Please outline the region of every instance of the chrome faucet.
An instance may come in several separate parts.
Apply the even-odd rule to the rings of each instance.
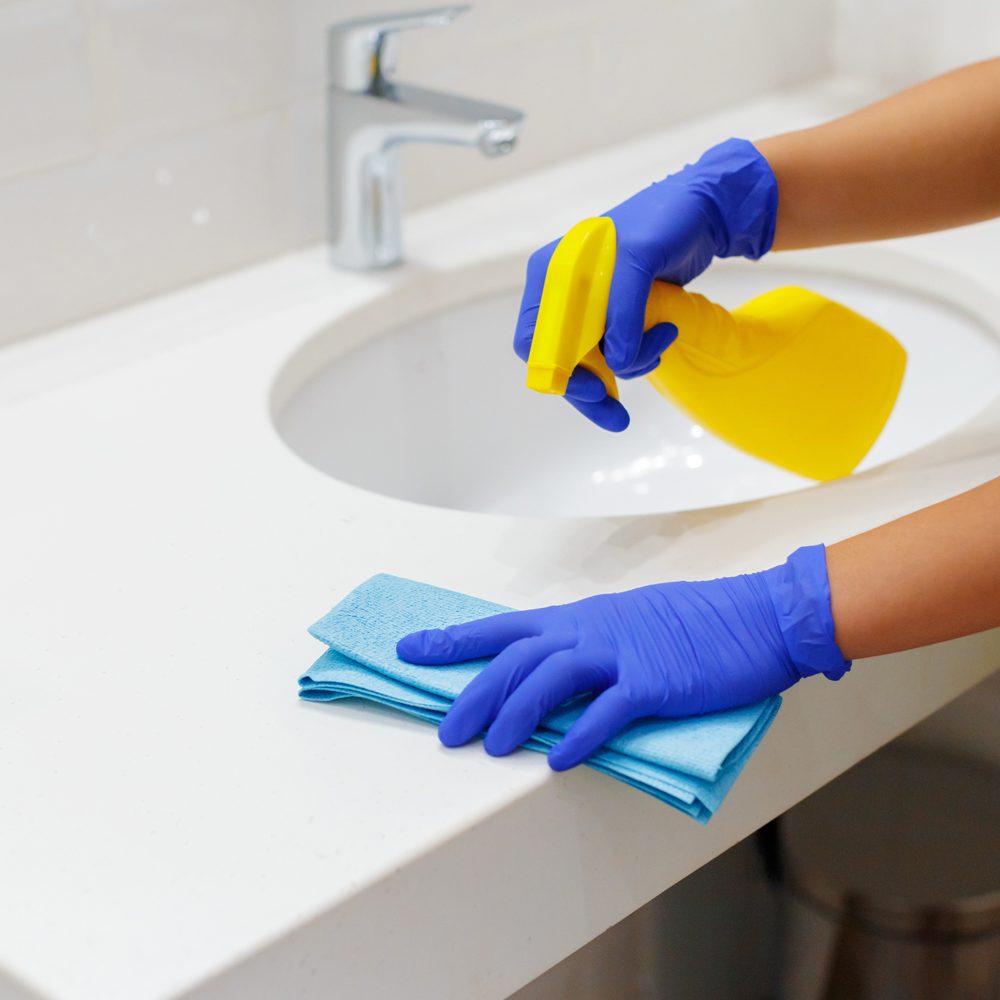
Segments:
[[[327,132],[330,240],[333,263],[342,267],[368,269],[395,264],[401,259],[400,197],[398,147],[403,142],[428,142],[475,146],[488,156],[504,155],[513,149],[523,115],[516,110],[392,81],[398,32],[406,29],[446,25],[469,7],[451,6],[428,10],[354,19],[331,26],[328,37]]]

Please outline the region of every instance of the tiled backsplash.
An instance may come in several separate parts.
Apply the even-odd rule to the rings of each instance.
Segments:
[[[993,0],[835,0],[834,62],[837,70],[846,74],[877,78],[892,88],[902,88],[965,64],[1000,55],[1000,3]]]
[[[85,158],[95,152],[95,125],[92,104],[86,18],[73,0],[37,0],[33,2],[15,2],[0,5],[0,61],[3,82],[0,95],[0,183],[19,174]]]
[[[336,20],[386,9],[428,6],[428,0],[0,0],[0,303],[0,343],[322,239],[324,27]],[[402,45],[399,77],[520,107],[529,117],[515,155],[491,161],[470,150],[408,147],[403,154],[406,205],[417,206],[601,145],[826,72],[832,0],[639,0],[480,0],[448,29],[414,31]]]
[[[322,239],[324,27],[338,20],[387,8],[426,7],[429,0],[0,0],[0,343]],[[520,107],[529,115],[519,148],[512,156],[491,161],[470,150],[407,146],[403,155],[406,204],[415,207],[593,148],[836,69],[900,85],[1000,50],[1000,6],[993,0],[960,0],[947,6],[931,0],[616,0],[480,0],[448,29],[413,31],[401,47],[400,78]]]

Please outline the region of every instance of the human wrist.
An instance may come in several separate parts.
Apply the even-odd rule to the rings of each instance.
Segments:
[[[837,680],[850,669],[852,661],[845,659],[836,641],[824,545],[800,547],[782,564],[760,574],[769,596],[792,664],[801,678],[821,673],[831,680]]]
[[[740,138],[730,138],[706,150],[696,163],[687,166],[676,176],[704,199],[714,217],[715,257],[743,256],[752,259],[758,259],[770,250],[773,243],[777,217],[778,189],[776,177],[768,162],[751,142]]]

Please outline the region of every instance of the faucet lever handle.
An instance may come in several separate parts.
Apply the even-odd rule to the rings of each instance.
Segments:
[[[333,24],[328,30],[328,83],[348,91],[363,93],[371,90],[377,81],[386,79],[394,67],[394,46],[392,36],[397,32],[419,28],[445,26],[469,9],[468,5],[459,4],[414,11],[361,17]]]

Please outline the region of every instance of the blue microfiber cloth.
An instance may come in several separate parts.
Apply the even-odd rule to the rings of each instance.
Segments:
[[[453,700],[488,660],[484,659],[451,666],[418,666],[399,659],[394,651],[399,637],[419,629],[438,628],[512,610],[478,598],[386,574],[378,574],[359,586],[309,629],[312,634],[330,647],[299,680],[301,698],[317,702],[356,697],[380,703],[437,725]],[[673,720],[646,720],[633,723],[587,761],[586,765],[636,787],[706,823],[715,812],[778,711],[781,699],[776,696],[752,706],[701,717]],[[524,746],[542,752],[552,747],[586,707],[589,697],[562,707],[550,715]]]

